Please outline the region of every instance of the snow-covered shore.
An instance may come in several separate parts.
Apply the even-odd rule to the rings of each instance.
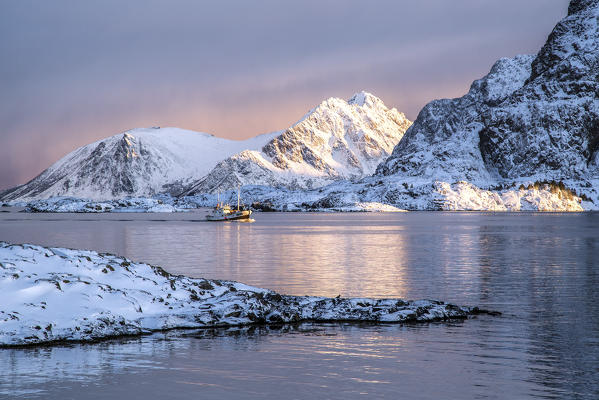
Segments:
[[[134,335],[175,328],[195,328],[257,324],[292,323],[302,321],[323,321],[420,322],[462,318],[481,312],[478,308],[459,306],[431,300],[407,301],[399,299],[339,298],[281,295],[275,292],[231,281],[196,279],[172,275],[160,268],[142,263],[136,263],[118,256],[91,251],[51,248],[27,244],[19,245],[0,242],[0,347],[37,344],[66,341],[90,341],[122,335]]]
[[[168,212],[166,213],[187,211],[174,205],[171,198],[163,195],[171,201],[167,202],[160,198],[127,198],[119,200],[96,201],[71,197],[57,197],[41,200],[36,200],[26,203],[17,203],[16,205],[24,207],[26,212],[89,213],[120,212]]]
[[[532,178],[493,186],[490,182],[477,185],[464,181],[452,183],[441,181],[429,182],[418,179],[399,179],[392,177],[368,177],[356,182],[342,181],[320,188],[309,190],[294,190],[264,186],[248,185],[241,188],[242,199],[256,210],[264,211],[387,212],[411,210],[428,211],[539,211],[574,212],[598,210],[599,194],[595,189],[598,185],[598,181],[593,181],[584,186],[572,181],[567,182],[541,181]],[[37,200],[21,205],[29,212],[81,212],[86,213],[109,212],[177,212],[204,207],[212,207],[219,201],[216,194],[200,194],[195,196],[175,197],[164,195],[154,198],[131,198],[119,200],[96,201],[67,197]],[[220,194],[220,201],[236,203],[237,191],[228,191]]]

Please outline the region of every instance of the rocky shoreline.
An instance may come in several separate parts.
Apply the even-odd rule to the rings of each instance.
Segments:
[[[160,268],[109,254],[102,254],[92,251],[45,247],[27,244],[19,245],[0,242],[0,347],[7,347],[72,342],[87,342],[122,336],[141,335],[157,331],[181,328],[205,328],[256,325],[270,325],[309,322],[343,322],[400,323],[442,321],[452,319],[464,319],[477,314],[490,312],[474,307],[460,306],[433,300],[415,300],[360,298],[332,298],[309,296],[290,296],[232,281],[200,279],[172,275]]]

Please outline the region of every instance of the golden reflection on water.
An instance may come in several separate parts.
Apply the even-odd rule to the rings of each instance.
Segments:
[[[254,282],[296,284],[297,291],[292,294],[302,294],[332,296],[340,295],[345,296],[355,293],[367,293],[371,296],[402,295],[406,286],[405,267],[405,245],[400,228],[386,234],[380,234],[389,227],[366,226],[350,227],[344,226],[342,234],[336,226],[288,226],[272,236],[267,229],[256,226],[242,226],[238,224],[223,224],[216,229],[214,245],[216,246],[216,263],[225,276],[243,276],[251,272],[250,280]],[[356,280],[356,273],[360,276]]]
[[[449,301],[458,301],[456,293],[480,293],[484,298],[488,293],[488,280],[490,271],[502,267],[489,265],[489,256],[511,247],[495,235],[490,235],[484,225],[469,224],[465,217],[458,215],[459,229],[450,224],[436,225],[434,220],[421,225],[412,223],[404,217],[392,219],[377,215],[357,215],[352,218],[334,215],[274,215],[261,214],[255,223],[223,222],[203,222],[198,218],[187,216],[188,220],[130,220],[125,223],[93,221],[74,235],[76,239],[65,237],[65,243],[74,240],[90,244],[86,248],[112,252],[140,261],[162,266],[170,272],[196,277],[234,280],[288,294],[334,296],[425,298],[442,298]]]

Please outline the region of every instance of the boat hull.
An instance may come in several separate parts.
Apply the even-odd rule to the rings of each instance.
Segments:
[[[252,212],[251,210],[241,210],[239,211],[233,211],[227,214],[211,215],[206,216],[206,219],[210,221],[218,221],[241,220],[249,220]]]

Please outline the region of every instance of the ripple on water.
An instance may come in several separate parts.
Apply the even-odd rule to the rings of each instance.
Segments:
[[[139,215],[125,220],[107,215],[54,217],[30,215],[18,219],[5,212],[0,215],[0,240],[79,248],[115,253],[163,267],[174,273],[235,280],[296,295],[431,298],[501,310],[502,317],[481,316],[467,321],[418,325],[389,325],[307,324],[279,329],[258,328],[170,332],[141,338],[86,345],[3,350],[0,359],[0,395],[21,398],[173,398],[241,398],[295,397],[299,398],[356,397],[395,398],[402,392],[410,398],[599,398],[599,260],[599,214],[402,213],[398,214],[258,214],[253,224],[197,224],[198,215]]]

